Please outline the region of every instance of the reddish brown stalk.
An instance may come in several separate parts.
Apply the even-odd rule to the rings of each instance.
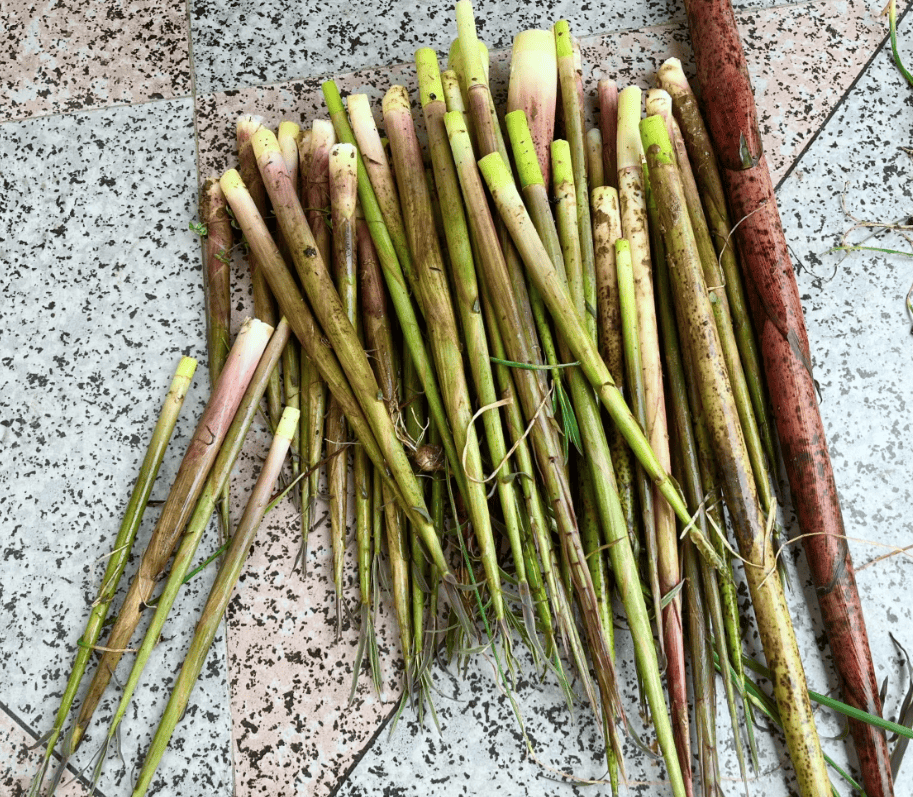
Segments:
[[[229,427],[272,331],[271,327],[256,320],[249,320],[243,326],[227,359],[222,374],[196,427],[157,523],[108,639],[96,673],[91,684],[70,739],[68,755],[75,751],[126,647],[142,616],[143,608],[165,568],[188,522]]]
[[[798,289],[759,132],[753,92],[730,0],[685,0],[707,120],[721,166],[728,199],[737,224],[736,235],[760,344],[779,437],[806,553],[834,659],[841,677],[844,700],[852,706],[880,715],[881,702],[851,558],[811,370],[811,355]],[[872,797],[887,797],[894,794],[887,744],[883,732],[870,724],[849,721],[867,793]]]
[[[230,296],[230,253],[232,246],[232,233],[230,219],[227,213],[227,204],[216,177],[208,179],[203,187],[200,211],[200,221],[206,228],[204,274],[207,311],[207,326],[210,384],[214,387],[224,365],[230,346],[230,321],[231,317]]]
[[[602,79],[598,81],[597,96],[599,115],[599,127],[602,135],[604,176],[606,185],[618,189],[617,153],[616,148],[618,121],[618,89],[614,80]]]

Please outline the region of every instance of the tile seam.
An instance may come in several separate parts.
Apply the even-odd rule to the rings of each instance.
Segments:
[[[793,160],[791,164],[774,188],[776,194],[795,170],[800,162],[838,111],[842,108],[850,94],[856,87],[862,78],[872,66],[875,60],[884,50],[890,39],[890,34],[886,33],[878,45],[874,48],[873,52],[821,123]],[[908,2],[902,14],[899,15],[897,23],[898,29],[913,6],[913,2]]]

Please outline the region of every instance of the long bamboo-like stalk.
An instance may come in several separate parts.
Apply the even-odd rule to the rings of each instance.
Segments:
[[[451,269],[466,348],[473,353],[468,359],[480,406],[493,405],[497,400],[485,326],[481,311],[477,278],[467,223],[444,120],[446,109],[436,55],[432,49],[421,49],[416,54],[416,59],[422,104],[438,195],[442,210]],[[522,537],[515,492],[506,458],[507,451],[500,414],[492,409],[482,417],[492,463],[496,468],[499,498],[504,522],[514,558],[518,586],[527,624],[532,624],[532,604],[522,547]]]
[[[595,593],[582,547],[572,502],[567,472],[561,461],[561,446],[551,411],[540,381],[531,370],[516,369],[514,376],[526,418],[533,422],[531,436],[540,472],[555,516],[564,555],[569,565],[582,612],[602,698],[603,713],[607,720],[611,747],[621,753],[612,718],[624,715],[618,699],[614,667],[602,627]],[[498,323],[507,354],[516,362],[530,363],[532,355],[522,328],[520,312],[512,292],[506,263],[497,241],[495,229],[461,115],[448,113],[445,119],[472,231],[481,256],[481,263],[489,299],[498,316]],[[521,209],[523,204],[505,167],[501,179],[509,184]],[[493,153],[484,160],[495,158],[503,165],[499,153]]]
[[[617,144],[618,118],[618,91],[616,81],[609,79],[599,79],[597,86],[597,100],[599,112],[599,128],[601,132],[603,151],[603,166],[605,185],[618,189]]]
[[[689,506],[696,514],[695,526],[706,546],[716,537],[710,531],[704,499],[701,468],[702,445],[706,446],[709,441],[697,439],[707,431],[693,428],[704,423],[701,417],[695,425],[693,418],[701,409],[690,406],[700,402],[694,385],[689,385],[674,309],[671,278],[661,234],[656,248],[655,279],[659,324],[662,337],[679,465],[679,480]],[[705,559],[691,564],[697,575],[685,572],[688,588],[699,590],[701,582],[704,586],[703,593],[694,592],[694,603],[686,590],[687,613],[692,660],[705,662],[700,671],[693,664],[692,671],[696,691],[708,695],[712,687],[700,679],[707,678],[706,658],[708,650],[705,640],[694,638],[706,632],[701,619],[705,611],[696,604],[706,605],[713,630],[716,653],[720,661],[726,663],[724,672],[728,673],[730,658],[717,574]],[[713,714],[708,708],[714,701],[708,696],[696,715],[698,723],[699,751],[706,778],[719,778],[713,748]],[[747,776],[732,680],[724,676],[724,683],[738,760],[743,778]],[[654,201],[650,206],[650,225],[659,228],[658,210]],[[719,568],[728,588],[732,588],[728,565]],[[708,763],[708,755],[713,755],[714,764]],[[685,333],[684,318],[681,327]],[[703,456],[713,456],[708,451]]]
[[[641,111],[641,90],[635,87],[628,87],[620,93],[618,100],[618,128],[617,159],[622,225],[624,236],[631,244],[637,302],[637,313],[646,407],[646,432],[652,448],[666,473],[671,463],[652,275],[644,181],[640,158],[642,150],[638,129]],[[675,599],[662,611],[662,630],[666,655],[669,661],[669,682],[673,695],[673,709],[682,718],[687,718],[680,603]],[[678,542],[674,518],[668,505],[661,501],[654,488],[654,504],[659,588],[664,596],[679,583]],[[679,732],[680,752],[684,756],[688,737]]]
[[[211,590],[163,716],[159,724],[134,788],[133,797],[142,797],[147,791],[176,726],[188,704],[191,692],[201,671],[266,510],[274,486],[280,473],[299,419],[298,409],[286,408],[279,421],[271,447]]]
[[[108,639],[97,670],[80,710],[76,725],[68,740],[68,756],[78,748],[93,714],[142,615],[143,608],[168,561],[190,518],[224,438],[273,329],[268,325],[255,319],[246,321],[239,332],[216,386],[192,436],[157,523]]]
[[[786,739],[803,795],[819,797],[831,790],[807,692],[805,675],[783,590],[776,568],[771,540],[766,536],[765,526],[725,364],[699,257],[687,213],[687,205],[677,170],[673,148],[662,118],[654,115],[641,124],[651,184],[659,210],[677,305],[687,323],[692,358],[700,383],[702,401],[712,435],[715,452],[722,471],[724,491],[742,557],[764,651],[773,674],[774,692],[783,717]]]
[[[771,479],[765,459],[765,453],[746,378],[741,361],[725,286],[726,280],[719,263],[701,203],[699,192],[678,124],[673,117],[671,96],[662,89],[652,89],[647,94],[646,107],[648,115],[659,115],[663,118],[676,155],[676,161],[686,201],[689,218],[704,271],[704,278],[712,297],[712,308],[742,428],[751,462],[762,510],[766,514],[770,512],[773,499]]]
[[[423,524],[423,536],[433,560],[444,564],[442,571],[446,578],[449,574],[437,538],[427,521],[427,510],[413,499],[414,493],[419,490],[405,456],[397,453],[395,436],[381,418],[379,423],[388,435],[383,444],[379,443],[367,418],[368,413],[357,398],[333,350],[326,345],[324,336],[278,251],[236,171],[230,169],[221,179],[223,190],[252,249],[257,251],[264,268],[264,272],[280,301],[285,316],[309,357],[314,361],[331,392],[342,405],[351,429],[388,485],[411,519]],[[370,374],[370,381],[364,379],[358,394],[376,418],[383,403],[374,377]],[[327,291],[329,301],[322,306],[324,315],[331,311],[339,326],[350,325],[339,304],[334,288],[332,295]],[[357,376],[361,374],[367,361],[358,339],[356,358]],[[400,492],[397,479],[402,479],[409,489]],[[277,150],[273,148],[268,152],[276,165]],[[330,282],[324,267],[321,282]],[[280,177],[279,186],[290,189]],[[303,248],[317,251],[312,244]],[[351,343],[347,341],[347,352],[352,350]],[[336,352],[345,357],[342,347]]]
[[[620,324],[625,366],[630,399],[635,417],[642,428],[646,428],[646,404],[641,353],[640,334],[637,315],[637,300],[633,271],[626,270],[631,260],[630,243],[626,238],[624,262],[619,263],[616,246],[618,238],[612,248],[616,248],[615,263],[617,279]],[[659,631],[661,627],[662,613],[655,608],[661,605],[662,597],[658,575],[654,498],[650,477],[639,462],[634,465],[633,477],[640,506],[643,525],[647,572],[646,577],[655,610]],[[664,652],[665,638],[660,632],[658,639],[660,650]]]
[[[678,59],[670,58],[664,62],[657,74],[658,83],[671,95],[675,117],[679,124],[700,191],[702,205],[713,240],[713,244],[724,276],[725,288],[742,364],[748,384],[753,408],[767,455],[772,468],[777,460],[767,409],[761,358],[750,317],[750,311],[742,273],[739,268],[736,249],[731,238],[732,225],[712,143],[697,102]]]
[[[281,367],[283,382],[285,406],[301,410],[301,378],[300,345],[293,339],[283,352]],[[277,132],[277,139],[297,192],[300,197],[300,164],[299,141],[301,137],[301,126],[291,121],[282,121]],[[303,458],[301,452],[301,432],[299,419],[299,428],[293,437],[291,448],[292,477],[298,476]],[[301,510],[303,519],[305,509],[302,503]]]
[[[147,629],[122,692],[120,701],[108,729],[103,749],[108,749],[124,716],[147,663],[159,641],[168,616],[192,563],[203,535],[210,521],[215,503],[229,479],[235,462],[242,449],[249,429],[255,418],[272,374],[288,346],[291,332],[286,321],[281,319],[264,351],[233,420],[176,552],[165,586],[157,598],[154,616]],[[103,753],[99,758],[97,775],[106,758]]]
[[[591,191],[591,204],[594,232],[594,246],[597,284],[597,307],[599,351],[619,389],[630,394],[625,387],[623,344],[615,258],[615,241],[621,237],[621,223],[617,190],[607,185]],[[639,558],[640,545],[637,530],[634,490],[634,467],[628,447],[615,426],[607,431],[619,495],[635,559]]]
[[[243,115],[238,120],[236,126],[236,135],[240,173],[261,216],[266,217],[268,203],[264,187],[258,172],[254,155],[251,146],[251,138],[263,125],[264,120],[261,116]],[[255,254],[248,252],[248,258],[252,287],[254,316],[274,328],[278,321],[275,302]],[[282,407],[282,380],[280,370],[275,370],[267,392],[267,417],[270,424],[275,425]]]
[[[344,313],[358,334],[358,323],[356,239],[357,164],[355,146],[340,143],[331,148],[328,161],[329,183],[332,229],[332,265],[334,281]],[[342,406],[331,397],[326,422],[327,476],[333,580],[337,607],[337,639],[341,633],[343,617],[343,587],[348,507],[348,433]]]
[[[79,642],[79,648],[46,744],[45,754],[29,789],[29,797],[36,797],[39,793],[57,741],[62,733],[66,719],[72,706],[96,642],[100,636],[112,601],[125,568],[157,475],[197,366],[197,360],[185,356],[179,362],[141,465],[118,531],[98,592]]]
[[[581,75],[578,66],[575,50],[566,20],[559,20],[554,27],[565,132],[569,146],[573,170],[578,233],[583,271],[583,282],[586,317],[594,330],[596,322],[596,294],[595,259],[589,197],[590,197],[587,169],[586,134],[584,123]]]
[[[231,318],[230,295],[231,288],[230,257],[232,246],[231,220],[227,213],[227,205],[218,182],[218,178],[208,178],[201,191],[200,221],[207,228],[204,246],[204,285],[206,301],[207,333],[207,349],[209,360],[210,386],[215,386],[230,349],[230,324]]]
[[[379,388],[364,351],[353,326],[347,317],[308,226],[304,222],[304,213],[291,185],[275,138],[269,130],[261,129],[252,139],[257,161],[280,225],[288,242],[298,275],[326,334],[338,357],[365,415],[375,433],[375,438],[411,512],[410,518],[415,522],[432,557],[445,576],[452,578],[435,531],[430,522],[422,491],[396,436],[392,420],[382,400],[378,398]]]
[[[414,259],[415,276],[429,322],[427,330],[445,405],[462,465],[466,468],[467,506],[479,546],[496,621],[503,623],[504,611],[492,526],[488,510],[480,449],[472,418],[473,412],[463,363],[458,329],[422,165],[421,150],[413,125],[408,94],[402,86],[393,86],[384,97],[383,110],[385,127],[390,140],[396,172],[398,176],[407,237]],[[520,554],[518,537],[516,551]]]

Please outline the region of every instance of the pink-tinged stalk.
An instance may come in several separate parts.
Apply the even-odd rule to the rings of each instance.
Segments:
[[[525,111],[545,186],[551,185],[550,170],[550,145],[554,135],[558,80],[558,71],[554,37],[551,31],[541,30],[527,30],[520,33],[514,38],[510,71],[507,108],[508,113],[520,110]]]

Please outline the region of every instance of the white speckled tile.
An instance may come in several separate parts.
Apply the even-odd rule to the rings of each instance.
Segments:
[[[456,35],[452,4],[421,2],[406,5],[390,0],[360,6],[291,4],[277,0],[219,0],[212,2],[194,1],[190,8],[197,89],[206,93],[299,79],[308,76],[334,74],[409,59],[417,48],[427,46],[446,52]],[[491,48],[510,47],[514,35],[522,29],[548,27],[561,18],[569,20],[573,34],[581,37],[684,20],[684,5],[668,0],[646,0],[633,4],[617,0],[573,2],[562,0],[528,4],[522,0],[477,0],[474,4],[480,38]],[[768,0],[735,0],[736,8],[775,6]]]
[[[904,297],[913,282],[913,259],[861,251],[840,262],[841,254],[826,253],[852,224],[841,209],[841,193],[853,215],[869,220],[907,219],[913,211],[913,194],[909,187],[913,161],[896,147],[907,145],[913,116],[913,95],[890,61],[890,50],[885,46],[814,140],[777,192],[787,236],[799,260],[798,279],[810,337],[816,377],[823,393],[822,412],[846,522],[878,678],[890,679],[885,713],[895,718],[909,677],[888,635],[894,634],[909,650],[913,644],[908,593],[913,557],[900,555],[866,566],[893,546],[911,543],[913,493],[907,475],[913,456],[909,397],[912,386],[910,319],[904,308]],[[339,793],[343,797],[359,797],[380,792],[396,796],[449,797],[491,789],[508,796],[546,793],[609,794],[607,786],[556,785],[549,770],[528,759],[507,701],[496,694],[491,670],[479,663],[466,682],[457,685],[439,675],[452,699],[438,698],[443,734],[405,718],[389,739],[382,735],[361,760]],[[558,689],[549,680],[544,687],[521,682],[518,692],[529,734],[534,739],[540,763],[586,778],[601,777],[600,744],[592,722],[569,725]],[[827,694],[838,688],[801,548],[791,545],[787,559],[794,587],[788,596],[811,688]],[[761,773],[752,779],[751,793],[779,797],[796,793],[783,746],[761,731]],[[826,752],[858,777],[848,743],[839,740],[842,724],[830,711],[818,710],[818,721]],[[633,749],[628,763],[629,795],[654,795],[664,776]],[[741,789],[724,706],[718,705],[719,750],[724,786],[733,795]],[[627,706],[633,704],[629,649],[621,632],[619,656]],[[896,783],[896,795],[913,793],[913,768],[906,762]],[[867,244],[912,251],[909,243],[895,232]],[[748,653],[758,642],[753,630],[747,640]],[[842,794],[850,791],[835,775],[833,780]]]
[[[64,0],[33,2],[13,0],[0,6],[0,21],[7,44],[0,52],[0,121],[78,110],[185,96],[191,93],[191,74],[187,17],[184,0],[131,0],[117,3]]]
[[[150,434],[180,354],[204,355],[199,243],[186,226],[196,215],[196,180],[191,100],[71,114],[53,121],[36,120],[0,125],[0,152],[5,163],[0,218],[6,263],[0,281],[4,302],[0,315],[0,523],[0,606],[0,698],[37,736],[49,729],[95,589]],[[194,783],[209,794],[223,793],[230,783],[230,725],[223,637],[221,633],[184,723],[180,725],[156,784],[160,794],[180,794],[179,783]],[[187,645],[212,568],[181,596],[140,689],[122,727],[122,749],[127,769],[110,759],[100,787],[107,796],[129,793],[134,767],[139,765],[168,694],[177,656]],[[152,497],[163,500],[209,389],[204,357]],[[75,763],[84,768],[96,751],[103,726],[95,723]],[[157,512],[149,509],[136,545],[147,541]],[[111,716],[110,698],[97,711],[100,721]],[[130,656],[126,656],[115,677],[125,679]]]

